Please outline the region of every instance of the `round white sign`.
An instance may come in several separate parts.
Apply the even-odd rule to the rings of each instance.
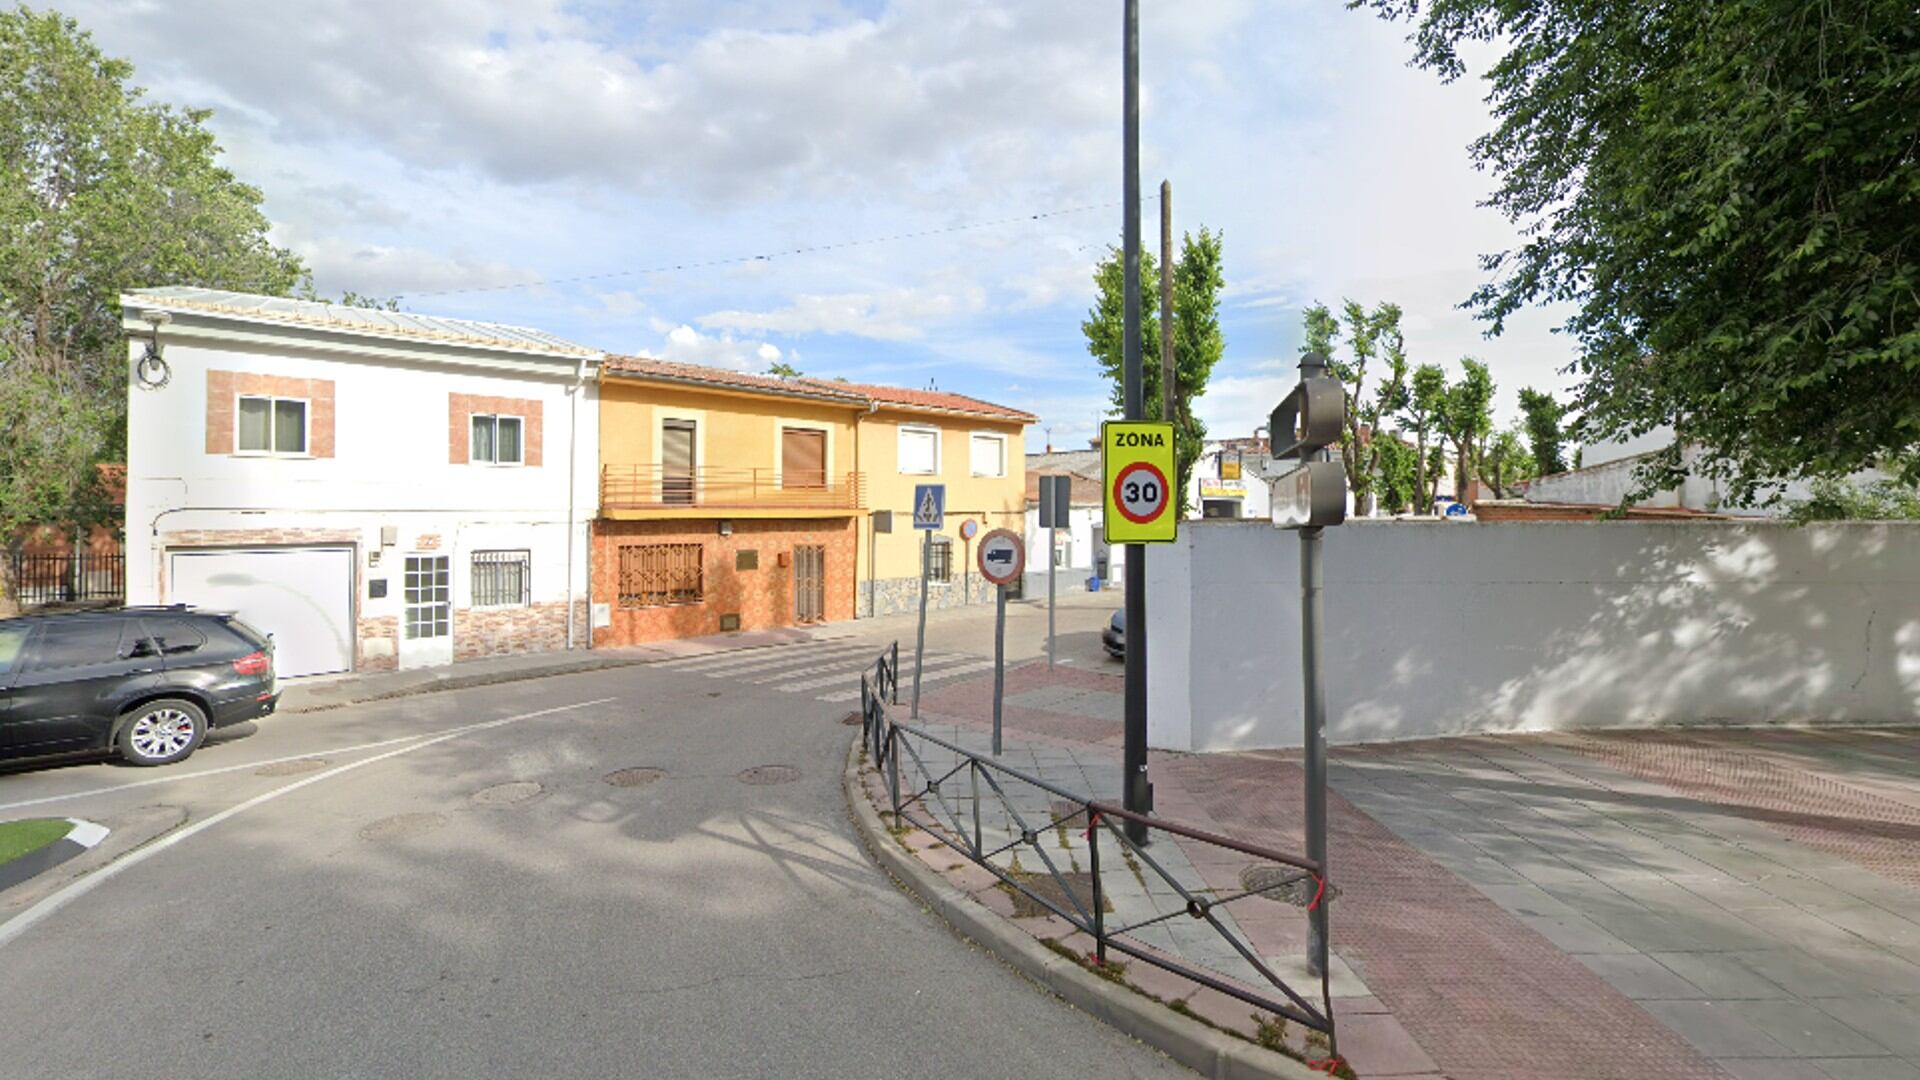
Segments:
[[[1115,505],[1122,515],[1135,524],[1146,524],[1156,519],[1166,510],[1169,500],[1169,490],[1166,477],[1158,468],[1148,462],[1135,462],[1124,467],[1115,478],[1113,494]]]
[[[996,585],[1006,586],[1019,579],[1024,570],[1024,544],[1019,534],[1007,529],[995,529],[985,534],[979,542],[978,565],[982,576]]]

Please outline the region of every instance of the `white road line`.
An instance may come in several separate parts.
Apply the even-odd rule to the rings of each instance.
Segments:
[[[951,677],[992,668],[994,661],[985,660],[950,668],[936,672],[928,671],[922,680],[923,685],[944,680]],[[817,700],[829,702],[846,702],[858,700],[860,693],[857,685],[852,689],[818,696]],[[902,687],[911,686],[911,675],[903,671],[902,676]]]
[[[801,653],[845,650],[857,647],[855,644],[836,639],[829,641],[799,643],[731,651],[659,661],[647,666],[672,670],[701,670],[711,667],[715,668],[759,661]]]
[[[787,647],[776,650],[761,651],[750,655],[734,655],[724,660],[697,666],[686,665],[669,669],[678,672],[710,675],[728,671],[750,670],[813,662],[832,656],[859,656],[863,650],[829,646]]]
[[[838,683],[844,685],[850,678],[857,688],[851,692],[853,697],[857,697],[858,671],[848,672],[843,668],[840,673],[782,685],[778,688],[785,691],[802,691],[816,689]],[[975,661],[977,657],[964,654],[930,654],[926,659],[927,677],[931,677],[935,668]],[[795,675],[807,673],[795,671]]]
[[[875,658],[863,656],[842,657],[826,663],[764,675],[746,681],[758,684],[777,682],[784,679],[818,674],[829,671],[856,671],[861,668],[872,666]],[[794,686],[782,685],[782,689],[794,689]],[[757,672],[747,672],[746,674],[760,674]],[[930,655],[929,663],[934,659]]]
[[[872,661],[863,653],[847,653],[832,655],[816,653],[808,656],[789,657],[779,661],[735,666],[720,670],[703,670],[696,673],[711,678],[740,678],[751,675],[770,675],[777,672],[791,672],[796,669],[816,668],[826,664],[851,665],[855,666]]]
[[[610,697],[461,726],[398,748],[321,772],[252,798],[171,833],[146,846],[137,849],[103,867],[64,886],[0,926],[0,949],[73,901],[156,854],[241,813],[305,787],[369,765],[467,734],[542,716],[610,703],[620,699]]]

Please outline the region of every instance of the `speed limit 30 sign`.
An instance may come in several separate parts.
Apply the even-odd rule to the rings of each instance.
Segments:
[[[1111,543],[1163,543],[1175,540],[1177,495],[1172,480],[1176,475],[1173,425],[1165,423],[1110,421],[1102,425],[1102,451],[1105,495],[1104,536]]]

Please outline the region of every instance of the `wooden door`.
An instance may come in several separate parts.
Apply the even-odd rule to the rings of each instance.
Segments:
[[[695,425],[694,421],[670,420],[662,424],[662,503],[676,505],[692,505],[695,501]]]
[[[801,545],[794,548],[794,618],[797,623],[810,623],[824,621],[825,578],[825,547],[818,545]]]
[[[826,487],[826,432],[817,430],[787,429],[782,432],[782,487],[819,489]]]

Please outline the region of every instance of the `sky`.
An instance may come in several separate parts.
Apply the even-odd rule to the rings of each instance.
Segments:
[[[537,327],[601,349],[754,371],[781,360],[811,375],[958,391],[1035,412],[1027,448],[1087,446],[1110,399],[1079,328],[1094,300],[1092,266],[1122,233],[1121,6],[1116,0],[669,0],[617,3],[606,0],[306,0],[296,8],[250,0],[53,0],[112,54],[130,58],[151,99],[207,109],[230,168],[263,191],[274,240],[305,258],[320,292],[397,296],[408,310]],[[1146,0],[1141,25],[1142,189],[1172,181],[1175,234],[1205,226],[1224,232],[1223,358],[1196,409],[1214,437],[1249,435],[1294,382],[1303,308],[1316,301],[1401,304],[1410,358],[1457,369],[1462,355],[1488,360],[1498,384],[1497,419],[1513,423],[1521,386],[1563,391],[1573,345],[1553,330],[1566,312],[1527,311],[1493,341],[1459,305],[1483,279],[1477,257],[1513,246],[1516,230],[1482,201],[1494,180],[1472,166],[1467,144],[1492,126],[1476,79],[1449,85],[1408,65],[1407,29],[1331,0]],[[1142,207],[1143,237],[1157,245],[1158,203]]]

